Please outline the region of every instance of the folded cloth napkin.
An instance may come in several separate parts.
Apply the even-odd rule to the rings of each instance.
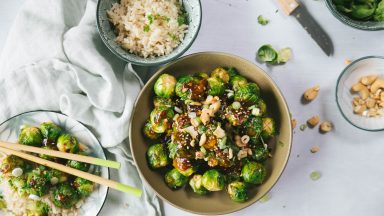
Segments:
[[[106,203],[100,215],[161,215],[158,199],[152,191],[143,186],[136,169],[129,150],[127,138],[129,121],[134,101],[140,89],[140,80],[127,68],[126,64],[113,55],[103,44],[98,34],[95,20],[96,14],[96,2],[92,0],[28,0],[21,9],[9,34],[3,51],[0,57],[0,122],[4,121],[10,117],[23,112],[35,110],[51,110],[60,111],[88,126],[100,141],[103,146],[109,150],[108,158],[122,162],[122,168],[118,171],[112,170],[111,178],[140,188],[144,191],[141,199],[111,190]]]

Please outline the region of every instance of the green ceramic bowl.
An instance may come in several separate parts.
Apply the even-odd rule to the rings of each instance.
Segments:
[[[337,10],[335,4],[334,6],[333,0],[325,0],[325,2],[328,8],[333,15],[340,21],[346,25],[350,26],[354,28],[362,30],[373,31],[384,30],[384,22],[364,21],[355,20],[342,13]]]
[[[183,0],[183,4],[184,8],[188,15],[188,19],[189,25],[188,31],[184,39],[177,48],[174,49],[170,54],[159,57],[153,58],[144,58],[128,52],[120,47],[115,41],[116,35],[114,31],[113,27],[110,23],[107,17],[107,12],[112,6],[112,4],[120,2],[120,0],[98,0],[97,9],[97,25],[99,33],[103,41],[108,48],[117,56],[123,60],[132,63],[136,65],[148,66],[164,64],[173,60],[179,57],[188,50],[188,49],[193,43],[198,34],[200,28],[202,17],[202,12],[200,0]]]
[[[276,183],[284,170],[288,160],[290,152],[292,140],[292,131],[290,113],[286,102],[280,90],[271,78],[260,68],[254,64],[237,56],[229,54],[216,52],[205,52],[190,55],[179,59],[159,69],[146,84],[139,95],[135,103],[130,126],[130,139],[131,151],[140,175],[157,194],[161,198],[176,207],[199,215],[212,215],[225,214],[237,211],[253,204],[266,194]],[[161,74],[166,73],[171,74],[177,77],[198,72],[209,72],[220,66],[229,67],[235,67],[241,75],[245,77],[249,80],[258,84],[266,101],[270,108],[271,114],[277,122],[279,134],[276,139],[272,140],[268,144],[272,149],[272,153],[273,157],[268,160],[266,164],[268,174],[264,183],[255,187],[251,187],[249,191],[249,200],[243,203],[237,203],[231,200],[224,190],[219,192],[211,193],[207,196],[200,196],[196,194],[188,188],[174,191],[167,187],[164,181],[164,176],[150,169],[146,159],[146,151],[150,141],[145,138],[141,131],[153,108],[153,98],[154,96],[153,87],[157,79]]]

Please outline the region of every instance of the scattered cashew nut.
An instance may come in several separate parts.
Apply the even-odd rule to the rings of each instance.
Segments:
[[[332,130],[333,127],[331,122],[327,121],[326,121],[320,124],[320,130],[322,133],[326,133]]]
[[[315,116],[314,116],[307,120],[307,123],[310,125],[308,126],[314,127],[319,123],[320,119],[321,118],[317,115]]]
[[[304,99],[308,101],[310,101],[314,100],[317,96],[320,89],[320,87],[321,86],[317,85],[313,87],[308,89],[304,92]]]

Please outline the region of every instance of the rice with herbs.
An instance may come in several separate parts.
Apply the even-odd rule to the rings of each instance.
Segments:
[[[188,30],[188,26],[186,23],[186,15],[183,11],[182,2],[178,0],[121,0],[120,3],[113,4],[112,8],[107,13],[110,21],[114,26],[117,33],[116,41],[122,48],[127,50],[131,53],[141,56],[145,58],[150,57],[154,57],[166,55],[170,53],[180,44]]]

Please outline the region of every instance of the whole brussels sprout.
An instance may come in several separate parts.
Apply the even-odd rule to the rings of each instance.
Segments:
[[[243,102],[249,104],[256,104],[258,101],[260,97],[260,90],[257,84],[253,83],[248,83],[244,85],[239,87],[235,92],[234,99],[236,101]]]
[[[211,77],[215,77],[220,79],[226,83],[228,83],[230,79],[230,76],[227,70],[221,67],[214,69],[211,74]]]
[[[30,146],[41,147],[42,145],[43,140],[43,136],[39,128],[35,127],[24,127],[23,129],[22,127],[19,137],[19,143],[22,144]]]
[[[236,75],[231,78],[230,83],[232,87],[232,89],[236,91],[241,87],[247,84],[248,82],[246,78],[245,77],[238,75]]]
[[[143,129],[143,131],[144,135],[150,139],[157,139],[159,138],[161,134],[157,133],[154,132],[152,128],[152,125],[150,121],[147,121]]]
[[[45,203],[41,201],[28,200],[26,206],[26,215],[29,216],[47,216],[49,215],[50,207]]]
[[[232,200],[236,202],[245,202],[247,199],[248,201],[247,189],[246,185],[244,182],[236,181],[235,182],[231,182],[227,187],[227,192]]]
[[[263,162],[268,158],[269,154],[269,150],[263,146],[257,146],[253,151],[252,157],[255,161],[259,162]]]
[[[202,182],[202,175],[196,174],[190,179],[189,184],[190,186],[195,193],[199,195],[204,195],[208,193],[208,191],[207,189],[203,187]]]
[[[233,79],[234,76],[238,75],[238,73],[236,69],[232,67],[228,68],[227,72],[228,72],[230,79],[230,80]]]
[[[60,135],[57,141],[57,147],[59,151],[70,153],[77,153],[79,150],[79,144],[77,139],[75,138],[77,137],[72,136],[69,134],[64,134]]]
[[[41,197],[45,195],[49,192],[49,189],[48,184],[49,186],[48,174],[46,171],[39,168],[37,168],[27,174],[27,190],[28,194],[32,194]]]
[[[45,122],[40,125],[40,129],[42,134],[45,139],[55,142],[62,132],[62,129],[58,126],[55,124],[51,122]]]
[[[246,135],[248,135],[250,137],[259,137],[263,130],[263,122],[262,118],[258,117],[253,117],[253,116],[248,119],[248,121],[243,125]]]
[[[164,178],[166,183],[169,188],[174,189],[178,189],[184,186],[188,181],[188,177],[185,176],[181,174],[178,170],[174,168],[166,173]]]
[[[262,116],[266,114],[267,110],[267,106],[264,100],[263,99],[259,99],[258,104],[257,102],[257,107],[258,107],[260,111],[260,115]]]
[[[242,125],[243,124],[247,121],[250,116],[250,111],[240,105],[241,106],[237,109],[236,109],[232,106],[227,106],[224,112],[224,116],[228,121],[231,125],[236,126]]]
[[[195,76],[199,78],[206,79],[210,78],[209,77],[207,73],[202,72],[198,72],[198,74],[197,72]]]
[[[225,90],[225,83],[219,78],[215,77],[211,77],[207,79],[209,88],[208,90],[208,94],[214,96],[219,96],[223,94],[224,94]]]
[[[23,168],[25,164],[25,161],[22,159],[16,156],[12,155],[8,155],[3,159],[1,163],[0,170],[3,174],[6,174],[12,172],[13,169],[18,168]]]
[[[173,110],[167,107],[161,106],[163,107],[158,107],[153,110],[152,111],[150,114],[150,119],[152,127],[152,130],[156,133],[163,133],[168,129],[169,129],[171,125],[171,121],[169,121],[173,118],[174,114]]]
[[[156,144],[149,146],[146,155],[147,153],[147,159],[150,167],[154,169],[165,167],[169,164],[169,160],[164,148],[163,144]]]
[[[275,121],[271,118],[267,117],[262,119],[263,123],[263,127],[262,134],[261,134],[263,139],[267,139],[271,138],[276,135],[277,131],[276,130],[276,126]]]
[[[186,100],[191,98],[191,92],[189,89],[195,82],[195,81],[194,77],[187,75],[186,75],[178,78],[176,85],[175,90],[176,95],[182,99],[182,100]]]
[[[266,168],[260,163],[252,161],[248,162],[243,166],[241,174],[245,182],[255,184],[261,184],[265,180],[266,174]]]
[[[156,95],[160,97],[169,98],[173,96],[175,92],[176,80],[177,79],[173,76],[168,74],[162,74],[157,80],[154,85],[154,91]]]
[[[86,197],[90,195],[94,190],[94,183],[85,179],[78,177],[74,180],[73,184],[74,187],[82,197]]]
[[[154,107],[160,107],[162,106],[171,107],[173,106],[173,102],[171,98],[155,97],[153,103],[154,103]]]
[[[66,164],[69,167],[79,170],[86,172],[89,170],[90,166],[89,164],[73,160],[68,160]]]
[[[218,171],[214,169],[212,169],[207,171],[203,174],[202,181],[203,187],[210,191],[220,191],[224,188],[225,184],[225,176]]]
[[[57,187],[53,188],[53,192],[51,194],[50,198],[53,203],[57,206],[61,208],[68,209],[74,206],[80,199],[80,197],[76,190],[66,183],[62,184],[59,184]]]

